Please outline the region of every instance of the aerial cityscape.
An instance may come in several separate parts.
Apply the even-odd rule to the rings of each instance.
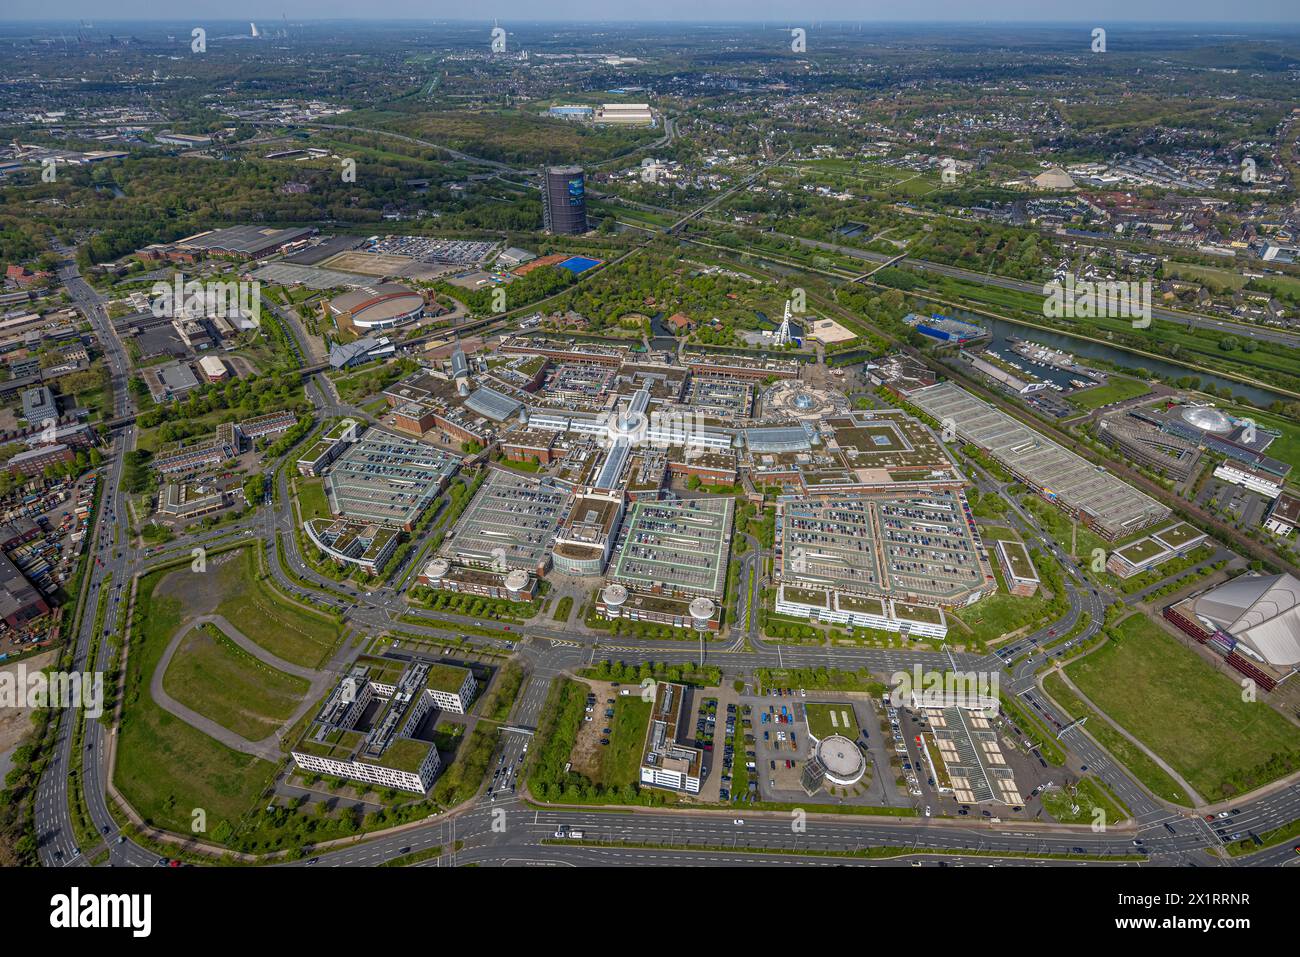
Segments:
[[[1207,868],[1223,876],[1300,863],[1300,21],[1285,7],[1218,29],[1152,2],[1140,24],[1070,8],[1067,21],[891,23],[743,9],[717,22],[633,22],[634,10],[425,20],[267,8],[258,15],[212,4],[150,20],[130,3],[103,2],[54,20],[0,20],[0,773],[0,865],[31,868],[644,867]]]

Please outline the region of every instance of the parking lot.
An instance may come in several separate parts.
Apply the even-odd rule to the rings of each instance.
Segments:
[[[424,262],[463,265],[471,265],[483,262],[497,246],[496,242],[453,240],[419,236],[387,236],[369,245],[374,253],[407,257]]]

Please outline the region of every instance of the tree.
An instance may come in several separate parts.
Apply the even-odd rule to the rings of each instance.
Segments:
[[[243,488],[245,499],[250,506],[256,506],[264,497],[266,490],[266,480],[263,474],[259,473],[250,476],[245,482]]]

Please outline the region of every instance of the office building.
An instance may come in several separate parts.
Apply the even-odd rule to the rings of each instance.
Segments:
[[[545,170],[542,186],[543,218],[544,229],[551,234],[577,235],[587,232],[588,226],[585,202],[585,186],[583,170],[578,166],[550,167]]]

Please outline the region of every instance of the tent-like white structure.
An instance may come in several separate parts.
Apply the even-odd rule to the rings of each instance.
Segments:
[[[1198,618],[1231,635],[1273,666],[1286,667],[1300,663],[1300,580],[1289,574],[1270,576],[1240,576],[1196,598],[1192,608]]]

